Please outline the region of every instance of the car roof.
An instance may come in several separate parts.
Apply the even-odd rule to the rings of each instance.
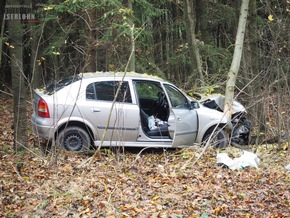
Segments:
[[[125,72],[102,72],[96,71],[98,72],[92,72],[80,73],[80,75],[83,79],[88,78],[105,77],[110,77],[115,79],[117,78],[121,78],[123,77]],[[165,81],[161,78],[157,76],[146,74],[142,74],[134,72],[126,72],[126,73],[125,77],[131,79],[143,79],[148,80],[146,79],[152,80],[163,82]]]

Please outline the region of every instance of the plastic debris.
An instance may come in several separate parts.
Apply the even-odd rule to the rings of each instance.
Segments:
[[[148,126],[150,130],[154,130],[158,128],[158,127],[167,126],[168,126],[168,123],[165,121],[160,120],[159,118],[156,118],[152,115],[148,117]]]
[[[290,170],[290,162],[288,165],[287,164],[285,168],[288,170]]]
[[[220,164],[226,165],[228,167],[232,170],[236,170],[236,169],[240,170],[245,168],[246,167],[253,167],[258,168],[259,162],[260,164],[260,159],[258,158],[256,154],[252,153],[253,152],[244,151],[244,152],[239,158],[235,158],[233,159],[229,157],[227,153],[221,153],[217,154],[217,163]]]
[[[148,126],[150,130],[158,129],[157,128],[157,126],[156,125],[154,116],[152,115],[153,116],[149,116],[148,119]]]

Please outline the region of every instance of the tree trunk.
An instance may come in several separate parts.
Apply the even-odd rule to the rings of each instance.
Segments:
[[[176,74],[179,72],[174,71],[173,73],[172,71],[170,61],[170,54],[172,51],[170,49],[170,35],[169,37],[170,31],[170,25],[169,12],[166,12],[164,16],[165,22],[165,54],[164,56],[166,65],[165,70],[166,75],[174,73],[174,76],[172,77],[176,78]]]
[[[5,1],[1,1],[0,16],[0,25],[1,29],[0,34],[0,70],[2,65],[2,55],[3,43],[2,39],[3,40],[4,31],[5,27],[5,20],[3,19],[4,17],[5,9],[6,1],[4,0]],[[0,76],[2,77],[0,78],[3,78],[2,75],[1,75],[2,73],[2,69],[1,72]]]
[[[134,24],[132,20],[132,19],[133,18],[129,19],[129,22],[131,30],[131,44],[130,49],[131,47],[130,51],[131,57],[129,59],[129,66],[128,71],[133,71],[134,73],[136,69],[135,68],[135,41],[134,30],[135,32]],[[131,9],[133,13],[133,0],[129,0],[128,3],[128,7],[130,11]]]
[[[22,37],[23,31],[20,20],[15,19],[13,20],[9,20],[8,23],[9,34],[11,46],[10,51],[11,66],[12,78],[13,98],[14,120],[13,129],[14,127],[14,147],[16,151],[20,151],[23,146],[27,146],[28,141],[27,130],[26,104],[26,96],[25,94],[26,90],[24,78],[23,65],[23,46]],[[17,0],[11,0],[10,3],[12,5],[21,5],[21,2]]]
[[[187,33],[189,48],[191,56],[192,73],[193,75],[191,76],[194,76],[194,68],[196,68],[198,76],[197,76],[199,80],[198,84],[204,84],[204,78],[202,70],[202,64],[200,55],[199,51],[195,34],[195,13],[193,5],[193,2],[189,0],[184,0],[184,11],[186,19]]]
[[[41,41],[38,39],[42,37],[42,35],[41,35],[38,37],[36,33],[36,26],[35,24],[31,24],[30,28],[31,44],[31,64],[30,62],[31,68],[31,87],[32,89],[40,87],[42,83],[41,81],[43,74],[42,69],[41,65],[42,66],[44,60],[42,60],[40,53],[40,47],[39,42]]]
[[[254,79],[259,72],[259,62],[260,58],[258,57],[259,52],[258,48],[259,38],[257,27],[257,18],[256,1],[251,1],[249,4],[249,22],[248,35],[250,43],[249,44],[249,49],[247,57],[250,59],[246,60],[249,65],[249,71],[251,74],[249,78]],[[260,141],[259,137],[259,133],[266,131],[266,123],[264,102],[264,88],[260,86],[262,85],[261,77],[257,77],[254,82],[250,84],[246,90],[250,97],[248,102],[254,106],[250,112],[253,116],[251,120],[257,119],[257,136],[256,145]],[[251,100],[254,101],[256,102],[251,102]]]
[[[96,10],[97,9],[94,8],[86,10],[86,15],[87,35],[87,52],[85,66],[85,72],[95,72],[96,70],[96,26]]]
[[[0,41],[0,67],[1,69],[2,57],[3,43],[3,41],[2,43],[4,33],[5,25],[5,20],[3,19],[1,26]]]
[[[242,1],[241,10],[236,38],[233,58],[230,69],[228,73],[228,78],[226,86],[225,103],[224,110],[228,117],[231,118],[234,95],[235,86],[238,73],[240,66],[243,49],[244,36],[245,34],[247,18],[248,12],[249,0],[244,0]]]
[[[198,0],[196,1],[197,7],[197,27],[197,31],[200,36],[202,41],[206,44],[209,44],[210,42],[210,34],[208,26],[208,19],[209,13],[208,15],[209,1],[207,0]]]

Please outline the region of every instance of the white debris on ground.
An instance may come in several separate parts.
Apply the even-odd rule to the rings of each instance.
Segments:
[[[232,170],[240,170],[247,167],[253,167],[258,168],[259,162],[260,164],[260,159],[258,158],[256,154],[252,153],[253,152],[244,151],[244,152],[240,157],[236,158],[233,159],[229,157],[227,153],[218,153],[217,156],[217,163],[219,164],[223,164],[230,168]]]

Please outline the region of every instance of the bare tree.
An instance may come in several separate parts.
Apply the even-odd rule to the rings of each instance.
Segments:
[[[0,35],[0,67],[1,69],[2,57],[3,42],[4,36],[3,38],[4,34],[5,24],[5,19],[3,19],[4,17],[5,9],[6,1],[1,1],[0,18],[0,24],[1,28]]]
[[[96,71],[96,27],[96,9],[94,8],[92,8],[85,11],[86,12],[87,32],[87,49],[85,69],[86,72],[92,72]]]
[[[234,97],[234,93],[237,76],[240,68],[241,59],[243,50],[244,37],[245,35],[246,25],[248,13],[249,0],[243,0],[242,2],[240,15],[237,33],[236,36],[235,46],[234,53],[230,69],[228,73],[228,77],[226,87],[225,99],[225,103],[224,110],[228,117],[231,117],[232,111],[232,106]]]
[[[131,71],[135,71],[135,43],[134,28],[134,24],[132,20],[133,19],[129,19],[129,23],[131,31],[131,54],[132,52],[131,57],[129,60],[130,61],[129,65],[129,69],[127,70]],[[133,0],[129,0],[128,3],[128,9],[132,11],[133,11]]]
[[[21,23],[21,20],[17,19],[12,19],[8,21],[8,26],[10,42],[11,43],[10,50],[11,69],[12,75],[13,100],[14,116],[14,121],[13,125],[14,129],[14,145],[16,152],[23,146],[27,146],[28,141],[27,130],[26,104],[25,85],[25,81],[23,69],[23,44],[22,39],[23,31]],[[17,0],[11,0],[9,3],[12,5],[21,5],[21,1]]]
[[[184,11],[186,19],[188,43],[191,56],[191,61],[192,71],[195,71],[193,70],[194,68],[192,67],[196,67],[198,75],[198,79],[199,78],[201,82],[199,83],[203,84],[204,82],[204,78],[202,70],[202,64],[199,51],[195,34],[195,24],[196,26],[195,17],[194,3],[193,2],[188,0],[184,0]]]

